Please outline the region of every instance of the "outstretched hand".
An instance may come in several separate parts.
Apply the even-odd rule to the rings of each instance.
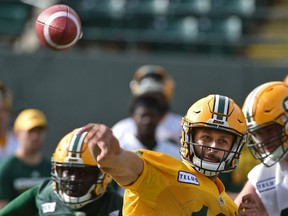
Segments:
[[[119,144],[117,139],[114,136],[112,130],[105,125],[103,124],[96,124],[90,123],[86,125],[79,129],[78,133],[88,132],[84,140],[88,145],[91,153],[92,153],[99,166],[99,167],[104,166],[108,163],[109,165],[109,157],[112,155],[117,154],[120,150]]]
[[[142,171],[143,167],[143,161],[134,152],[122,150],[117,139],[113,134],[112,130],[105,125],[101,124],[97,124],[89,123],[78,130],[78,133],[88,132],[84,140],[88,145],[90,151],[93,155],[100,169],[109,174],[119,183],[123,185],[128,185],[135,181],[139,176]]]
[[[256,198],[253,194],[248,194],[242,197],[242,201],[239,206],[238,211],[238,216],[258,216],[260,215],[259,210],[259,206],[258,202]]]

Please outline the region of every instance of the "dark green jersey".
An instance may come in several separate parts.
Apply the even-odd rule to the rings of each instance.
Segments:
[[[51,176],[51,163],[50,159],[44,158],[41,161],[41,162],[35,165],[29,165],[25,163],[20,160],[14,155],[8,157],[1,161],[0,166],[0,199],[7,200],[11,200],[13,199],[26,190],[34,186],[43,182],[43,181]]]
[[[38,210],[36,206],[35,198],[37,194],[38,188],[38,186],[36,186],[32,188],[28,190],[27,190],[20,195],[16,198],[10,202],[4,208],[0,210],[0,215],[3,216],[20,216],[25,215],[34,216],[38,216]]]
[[[60,200],[58,196],[53,189],[52,185],[52,181],[47,180],[42,184],[31,189],[25,192],[11,202],[2,210],[0,210],[0,216],[18,216],[22,215],[37,216],[35,215],[44,216],[109,216],[122,216],[122,210],[123,200],[120,195],[113,191],[107,191],[103,196],[79,209],[75,210],[69,208]]]

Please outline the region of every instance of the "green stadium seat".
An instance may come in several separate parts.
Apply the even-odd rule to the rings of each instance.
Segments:
[[[90,44],[94,42],[107,42],[134,45],[144,44],[157,49],[193,50],[208,50],[212,47],[220,50],[224,47],[234,47],[241,39],[243,32],[243,20],[241,16],[233,15],[231,8],[241,4],[239,0],[155,0],[87,0],[83,1],[75,0],[63,0],[64,3],[74,8],[81,18],[83,29],[83,36],[81,40],[84,43]],[[213,13],[218,8],[221,12],[221,8],[231,12],[222,13]],[[250,0],[242,0],[247,3]],[[231,2],[232,5],[228,7]]]
[[[140,15],[165,15],[169,13],[169,7],[170,3],[169,0],[127,0],[127,5],[128,13],[130,13]]]
[[[23,3],[19,1],[0,0],[0,35],[1,39],[5,38],[10,39],[14,39],[21,35],[22,32],[24,28],[26,21],[30,18],[32,7],[32,6]]]
[[[107,25],[105,26],[95,25],[90,27],[86,26],[83,30],[83,40],[91,40],[120,41],[130,43],[170,43],[175,44],[192,43],[196,41],[198,36],[198,20],[191,16],[182,17],[167,19],[167,17],[160,16],[158,17],[151,17],[146,19],[145,22],[139,22],[138,17],[132,17],[128,20],[122,20],[122,26],[120,25],[112,27]]]
[[[221,18],[209,17],[205,17],[199,18],[199,31],[200,37],[208,43],[216,43],[218,40],[220,43],[224,42],[228,42],[233,43],[237,42],[241,39],[242,33],[242,19],[236,16],[230,16],[228,17]]]
[[[118,17],[121,18],[125,13],[126,4],[126,0],[87,0],[83,1],[75,0],[62,0],[58,3],[62,4],[66,4],[73,8],[79,15],[80,16],[82,21],[89,20],[93,20],[96,18],[103,16],[118,18]]]
[[[256,9],[256,1],[254,0],[213,0],[211,6],[211,13],[214,14],[225,15],[223,16],[231,15],[235,15],[243,17],[252,16]]]
[[[210,12],[211,8],[211,0],[172,0],[171,3],[171,7],[174,14],[183,15],[202,15],[207,14]]]

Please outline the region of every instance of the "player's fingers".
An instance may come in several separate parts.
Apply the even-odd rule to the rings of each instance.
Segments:
[[[85,137],[84,142],[88,144],[89,146],[90,152],[94,155],[95,159],[97,158],[101,151],[101,150],[99,147],[99,140],[101,139],[102,133],[103,132],[99,132],[102,125],[90,123],[80,128],[77,132],[77,134],[88,132],[86,136]]]
[[[253,208],[241,208],[238,214],[238,216],[259,216],[259,213],[257,209]]]
[[[242,202],[239,206],[238,215],[249,215],[253,216],[255,215],[259,215],[259,207],[257,203],[248,202],[248,201],[246,202]]]
[[[242,216],[243,214],[243,216],[246,215],[246,209],[244,207],[240,207],[240,205],[238,211],[238,216]]]
[[[103,138],[103,133],[104,135],[106,130],[109,129],[108,131],[111,130],[104,125],[100,124],[96,124],[90,123],[82,127],[78,130],[78,135],[79,133],[88,132],[88,133],[83,141],[87,143],[92,142],[96,143],[99,139]]]
[[[256,202],[256,197],[252,194],[247,194],[243,196],[242,199],[242,203],[256,203],[257,201]]]
[[[97,143],[93,144],[90,144],[89,147],[90,151],[93,155],[96,161],[98,162],[98,158],[102,151],[101,150],[97,144]]]
[[[80,128],[79,129],[77,132],[77,134],[81,134],[82,133],[91,131],[91,129],[96,125],[92,123],[88,123],[88,124]]]

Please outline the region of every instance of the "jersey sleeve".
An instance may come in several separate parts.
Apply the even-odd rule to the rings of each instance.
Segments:
[[[11,166],[12,168],[14,164],[13,163],[12,156],[10,159],[10,157],[1,162],[0,171],[1,175],[0,176],[0,199],[2,200],[6,200],[11,201],[16,195],[15,196],[15,191],[13,185],[13,178],[11,178],[11,173],[10,175],[11,170]]]
[[[138,179],[134,183],[124,188],[140,192],[145,198],[154,200],[156,198],[153,196],[158,196],[157,191],[160,191],[168,185],[169,185],[176,171],[176,174],[180,166],[182,166],[182,162],[171,156],[160,152],[156,152],[143,149],[135,152],[142,158],[144,163],[144,167],[142,172]],[[157,187],[157,190],[153,189]]]
[[[12,216],[23,215],[36,216],[38,215],[38,211],[35,202],[35,198],[37,193],[38,187],[39,186],[36,186],[24,192],[6,205],[0,212],[0,216]]]

